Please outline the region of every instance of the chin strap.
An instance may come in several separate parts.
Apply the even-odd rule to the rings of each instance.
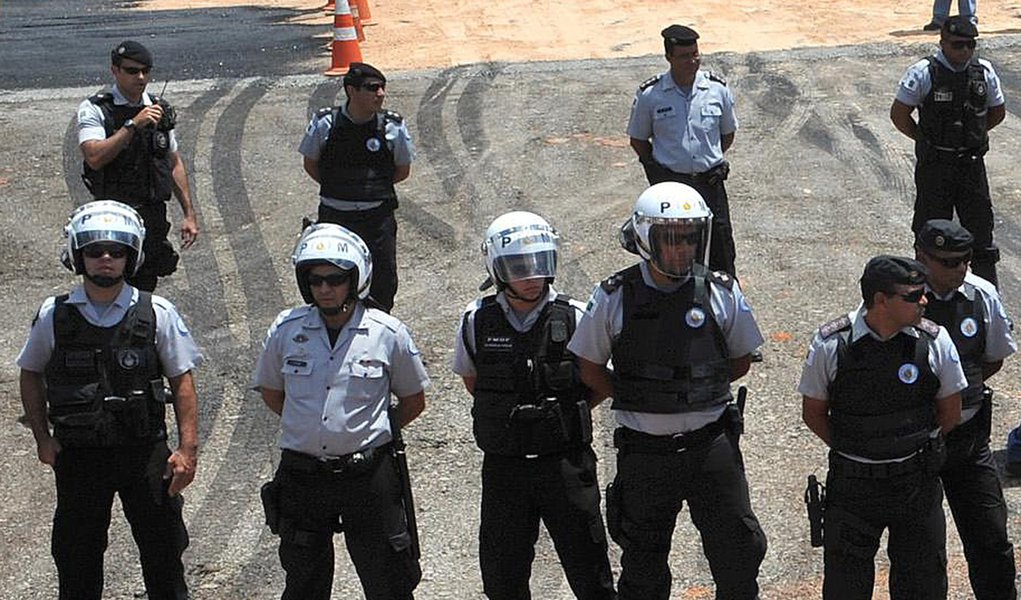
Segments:
[[[339,306],[335,307],[323,307],[317,306],[318,310],[325,316],[334,316],[342,313],[346,313],[350,311],[354,303],[350,297]]]
[[[118,284],[124,280],[123,275],[116,277],[100,276],[96,275],[86,274],[85,277],[96,286],[103,288],[109,288]]]

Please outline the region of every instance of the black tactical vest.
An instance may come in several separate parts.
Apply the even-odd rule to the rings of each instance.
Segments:
[[[982,372],[983,358],[988,331],[986,323],[986,313],[985,306],[977,289],[966,283],[973,295],[973,299],[969,300],[962,292],[956,290],[950,300],[938,300],[930,292],[926,309],[927,318],[946,328],[956,347],[961,359],[961,365],[968,382],[968,387],[962,391],[962,408],[970,408],[980,406],[982,402],[983,376]]]
[[[402,119],[397,113],[386,111],[380,113],[365,123],[355,124],[338,109],[322,109],[320,116],[325,111],[334,110],[334,118],[329,137],[319,158],[320,195],[340,200],[359,201],[383,201],[396,209],[396,194],[393,182],[395,168],[393,152],[385,137],[387,121],[400,123]]]
[[[976,59],[964,71],[954,72],[931,56],[928,59],[932,87],[919,109],[919,130],[924,141],[940,149],[965,152],[977,155],[983,155],[988,150],[987,111],[988,93],[984,67]]]
[[[680,413],[706,410],[731,401],[729,352],[721,330],[712,313],[709,290],[709,284],[732,285],[734,281],[720,274],[708,273],[699,265],[691,278],[675,292],[665,294],[644,284],[639,264],[634,265],[601,283],[607,294],[623,285],[623,315],[622,330],[612,346],[614,394],[612,409],[651,413]]]
[[[110,199],[119,201],[134,207],[168,201],[172,193],[172,163],[169,148],[169,132],[159,131],[152,127],[136,127],[128,147],[122,150],[109,164],[97,171],[83,161],[83,179],[95,199]],[[112,94],[108,93],[94,96],[88,99],[102,110],[107,138],[111,137],[127,120],[133,118],[144,106],[115,105]]]
[[[120,324],[107,328],[98,327],[85,320],[76,307],[66,304],[67,294],[56,298],[53,315],[55,346],[45,372],[49,418],[54,427],[54,436],[66,447],[104,447],[152,442],[166,437],[163,377],[155,342],[156,322],[150,293],[140,291],[138,302],[127,310]]]
[[[938,425],[936,418],[936,395],[941,384],[929,365],[929,343],[938,333],[938,325],[924,318],[918,327],[919,338],[901,332],[885,342],[866,334],[854,342],[850,342],[851,322],[846,316],[823,326],[820,331],[824,337],[838,335],[837,372],[828,389],[830,414],[831,447],[835,450],[875,460],[893,459],[907,456],[921,449]]]
[[[511,326],[495,296],[485,297],[474,318],[474,358],[477,374],[472,412],[474,432],[477,444],[486,453],[516,457],[552,454],[591,443],[591,415],[586,400],[587,390],[580,380],[573,355],[565,348],[575,329],[575,310],[565,296],[561,295],[545,306],[529,332],[518,332]]]

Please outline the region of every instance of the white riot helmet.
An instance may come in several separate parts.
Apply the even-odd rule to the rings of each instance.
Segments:
[[[676,182],[662,182],[647,188],[638,198],[630,221],[625,224],[622,238],[626,237],[628,227],[633,231],[634,245],[639,255],[665,276],[679,278],[689,273],[693,262],[708,266],[712,214],[701,195],[692,187]],[[694,246],[688,261],[674,251],[667,255],[667,248],[675,249],[683,245]]]
[[[75,274],[86,275],[82,253],[82,249],[90,244],[102,242],[112,242],[127,246],[129,250],[128,259],[124,272],[129,277],[135,274],[145,259],[142,249],[145,236],[145,228],[139,214],[131,206],[112,200],[100,200],[87,203],[77,208],[70,214],[68,222],[64,229],[66,244],[60,255],[61,263]]]
[[[497,217],[487,229],[482,245],[486,268],[491,281],[497,285],[498,289],[502,289],[510,282],[527,279],[540,278],[552,281],[556,274],[559,243],[559,234],[545,219],[531,212],[515,211]],[[481,290],[489,286],[484,283]]]
[[[338,224],[326,223],[312,224],[304,230],[295,247],[292,257],[298,286],[304,300],[313,305],[314,300],[307,278],[307,273],[310,268],[318,264],[328,264],[336,266],[345,271],[353,271],[351,281],[358,284],[350,286],[350,295],[362,300],[368,297],[372,278],[372,263],[370,251],[362,239],[354,233]]]

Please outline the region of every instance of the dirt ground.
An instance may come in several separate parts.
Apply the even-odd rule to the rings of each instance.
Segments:
[[[493,61],[538,61],[639,56],[661,52],[660,30],[670,22],[693,26],[702,36],[700,48],[704,53],[727,51],[744,52],[879,42],[917,43],[936,36],[920,29],[931,19],[931,1],[896,3],[887,0],[847,1],[825,0],[692,0],[682,3],[672,0],[450,0],[443,2],[416,2],[405,0],[369,0],[374,25],[368,27],[361,48],[365,60],[385,69],[414,69]],[[145,0],[139,10],[222,7],[228,5],[287,7],[309,11],[299,19],[323,23],[326,38],[332,18],[310,10],[326,5],[323,1],[295,0]],[[1017,0],[983,0],[978,5],[981,34],[1021,33],[1021,3]]]

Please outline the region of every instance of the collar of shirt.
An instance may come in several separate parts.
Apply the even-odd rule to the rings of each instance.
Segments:
[[[975,61],[978,59],[974,54],[970,60],[958,69],[950,63],[941,49],[940,48],[935,55],[937,61],[951,70],[955,72],[962,72]]]
[[[108,320],[115,315],[118,323],[123,317],[124,312],[136,298],[137,289],[124,283],[120,292],[110,305],[102,309],[102,315],[98,306],[88,297],[83,285],[76,286],[69,294],[67,303],[76,306],[84,317],[89,321],[98,326],[109,326]]]
[[[361,125],[370,121],[371,119],[359,122],[354,119],[350,114],[347,108],[347,104],[346,102],[340,106],[340,113],[353,123],[357,125]],[[374,114],[372,118],[377,118],[379,114]]]
[[[974,295],[975,293],[974,288],[969,289],[963,282],[961,286],[942,295],[937,293],[927,284],[925,288],[927,292],[932,294],[937,300],[944,301],[952,300],[955,295],[959,293],[970,301],[974,300]]]
[[[152,102],[147,92],[142,92],[142,102],[139,104],[132,104],[122,93],[119,89],[116,84],[113,84],[111,92],[115,106],[117,105],[150,106]]]
[[[346,337],[351,332],[360,329],[364,329],[362,322],[365,315],[365,309],[361,302],[355,302],[354,311],[351,316],[341,329],[341,333],[338,337],[338,342]],[[302,319],[302,327],[305,329],[321,329],[325,330],[326,326],[319,311],[315,306],[311,306],[310,309]]]
[[[669,71],[665,72],[660,79],[661,89],[665,92],[675,88],[679,93],[686,94],[690,93],[690,89],[696,88],[701,89],[708,89],[708,74],[700,69],[696,73],[694,81],[691,88],[687,91],[676,83]]]
[[[672,293],[681,288],[691,277],[690,273],[683,278],[664,286],[657,283],[653,278],[651,272],[651,267],[648,260],[644,260],[640,263],[640,267],[642,274],[644,283],[651,288],[667,294]]]
[[[506,298],[504,291],[497,293],[496,300],[503,310],[507,319],[516,330],[524,332],[530,330],[537,320],[541,312],[548,303],[556,299],[558,293],[550,284],[545,299],[537,304],[534,308],[522,317],[512,308]]]
[[[867,311],[864,306],[860,306],[856,311],[852,312],[849,316],[852,322],[852,329],[851,342],[853,343],[865,335],[870,335],[875,339],[882,342],[889,341],[893,336],[885,339],[880,336],[869,327],[865,319]],[[907,326],[898,331],[898,333],[904,333],[916,338],[920,336],[918,332],[913,326]]]

